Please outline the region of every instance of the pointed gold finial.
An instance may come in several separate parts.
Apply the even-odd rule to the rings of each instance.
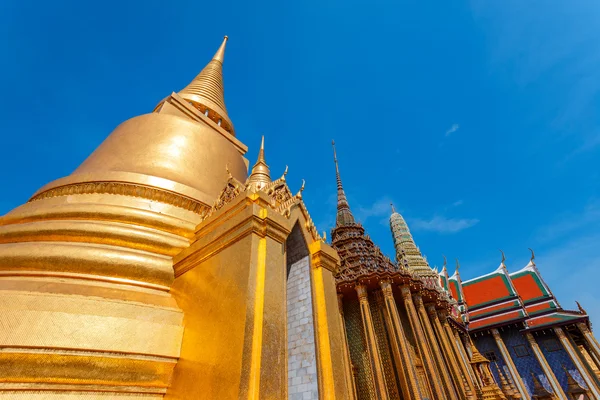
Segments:
[[[284,176],[286,176],[288,173],[288,166],[286,165],[283,175]]]
[[[351,211],[343,188],[340,175],[336,151],[335,144],[334,140],[332,140],[332,144],[334,156],[334,161],[336,170],[337,190],[337,205],[336,226],[347,225],[355,223],[354,217]]]
[[[392,211],[392,214],[396,213],[395,207],[394,207],[393,203],[390,203]]]
[[[197,109],[204,114],[219,126],[231,134],[235,134],[232,123],[228,116],[224,99],[224,89],[222,73],[222,69],[226,44],[229,37],[225,36],[223,41],[219,48],[211,60],[201,72],[194,79],[191,83],[179,92],[180,96],[188,101]]]
[[[459,260],[457,258],[456,261],[456,270],[457,274],[460,268]]]
[[[536,265],[534,259],[535,261],[535,254],[533,250],[534,249],[528,248],[530,250],[531,254],[530,263],[535,266]]]
[[[502,255],[501,264],[504,265],[506,259],[503,250],[500,249],[499,251],[500,251]]]
[[[587,314],[586,310],[584,309],[578,301],[575,301],[578,307],[580,313],[583,314]]]
[[[226,34],[221,45],[213,57],[213,60],[223,63],[224,59],[225,50],[226,44],[228,40],[228,36]]]
[[[443,260],[444,260],[443,264],[443,268],[445,269],[447,265],[447,259],[445,255],[443,255]]]
[[[305,185],[305,181],[306,180],[302,179],[302,184],[300,189],[299,190],[299,191],[296,196],[301,198],[302,196],[302,192],[304,191]]]
[[[253,187],[257,190],[261,189],[267,184],[271,182],[270,175],[270,171],[265,159],[264,140],[264,134],[261,140],[261,146],[258,155],[257,160],[253,167],[250,175],[247,180],[247,184]]]

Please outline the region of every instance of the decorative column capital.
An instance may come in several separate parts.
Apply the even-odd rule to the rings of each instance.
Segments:
[[[583,323],[585,322],[580,322],[576,324],[576,325],[582,333],[590,333],[590,331],[587,325],[587,324]]]
[[[420,308],[421,307],[423,306],[422,296],[421,295],[417,293],[412,296],[413,298],[413,300],[416,306]]]
[[[380,281],[380,286],[385,297],[390,297],[392,296],[392,284],[390,280],[389,279],[385,279],[385,280]]]
[[[442,323],[446,323],[447,322],[446,320],[449,314],[447,310],[445,308],[437,310],[438,316],[440,320]]]
[[[437,311],[435,305],[436,304],[429,303],[431,304],[427,304],[426,307],[427,312],[430,317],[437,317]]]
[[[492,336],[493,335],[496,339],[496,337],[500,337],[500,334],[497,328],[495,328],[491,329]]]
[[[356,290],[358,297],[360,301],[367,301],[368,299],[368,292],[366,286],[362,284],[359,284],[355,286],[355,290]]]
[[[525,336],[527,340],[531,346],[537,346],[537,343],[531,332],[525,332]]]
[[[561,327],[555,327],[554,330],[557,335],[560,339],[566,339],[565,333]]]
[[[408,300],[412,300],[411,296],[411,292],[409,286],[407,285],[400,285],[399,288],[402,296],[405,301]]]

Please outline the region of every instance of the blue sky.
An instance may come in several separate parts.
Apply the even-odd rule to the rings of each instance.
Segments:
[[[239,138],[250,147],[248,157],[253,163],[262,133],[266,136],[267,160],[275,176],[289,164],[288,182],[295,191],[306,178],[305,201],[320,231],[332,228],[335,212],[335,181],[330,140],[336,140],[343,182],[354,213],[386,254],[394,255],[387,222],[390,200],[405,215],[417,242],[432,264],[441,266],[442,255],[461,260],[463,280],[496,269],[503,248],[510,271],[522,268],[529,260],[528,246],[536,250],[538,267],[565,308],[574,308],[578,298],[596,320],[600,320],[600,295],[595,278],[600,267],[600,23],[600,5],[594,0],[560,1],[370,1],[234,2],[220,3],[181,1],[169,6],[165,1],[35,2],[8,0],[0,3],[0,75],[3,152],[0,163],[4,191],[0,199],[0,215],[26,201],[43,184],[71,173],[122,120],[150,111],[165,96],[184,87],[210,59],[225,34],[230,36],[225,63],[226,103]]]

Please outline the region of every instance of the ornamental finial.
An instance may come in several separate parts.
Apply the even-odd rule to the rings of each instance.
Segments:
[[[580,312],[580,313],[584,314],[588,314],[587,313],[585,310],[577,300],[576,303]]]
[[[500,249],[499,251],[500,251],[502,255],[501,263],[503,266],[506,260],[505,255],[503,251],[503,250]]]
[[[393,203],[390,203],[391,208],[392,210],[392,214],[395,213],[396,213],[395,207],[394,207]]]
[[[460,268],[459,260],[457,258],[456,261],[456,270],[457,274]]]
[[[447,260],[445,255],[443,255],[444,262],[443,263],[443,268],[445,269],[447,265]]]
[[[178,93],[183,98],[194,106],[199,111],[213,121],[213,122],[233,135],[235,135],[232,123],[228,116],[225,104],[224,95],[222,70],[224,59],[225,49],[228,38],[226,35],[223,41],[219,48],[211,60],[200,73],[192,81],[192,82]]]
[[[529,248],[529,249],[531,253],[530,263],[535,266],[536,265],[534,261],[535,259],[535,254],[533,250],[534,249]]]

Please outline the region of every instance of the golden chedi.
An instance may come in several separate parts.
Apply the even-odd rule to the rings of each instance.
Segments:
[[[288,398],[288,392],[310,393],[310,397],[348,399],[349,366],[344,357],[342,324],[338,311],[334,276],[340,263],[336,253],[317,234],[300,195],[291,194],[284,177],[271,181],[262,146],[255,172],[247,180],[246,146],[238,140],[224,103],[222,69],[227,36],[211,61],[186,88],[165,98],[152,113],[134,117],[118,126],[73,174],[44,186],[26,203],[0,218],[0,398],[21,399],[179,399]],[[291,275],[304,277],[308,285],[308,331],[314,333],[309,351],[298,352],[299,339],[286,326],[297,300],[286,298],[298,288]],[[299,386],[290,371],[313,386]]]

